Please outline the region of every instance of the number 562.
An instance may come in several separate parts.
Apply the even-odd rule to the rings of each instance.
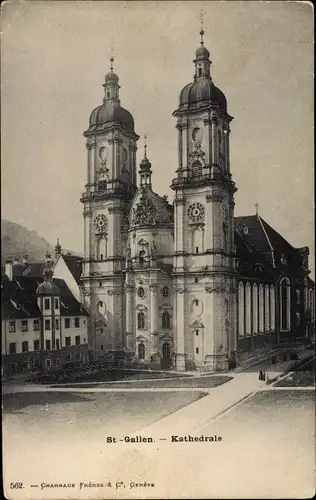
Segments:
[[[23,487],[23,483],[21,482],[10,482],[10,489],[22,489]]]

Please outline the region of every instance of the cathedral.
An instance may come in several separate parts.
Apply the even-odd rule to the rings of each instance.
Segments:
[[[234,195],[237,189],[233,181],[230,166],[230,138],[232,117],[229,113],[225,94],[214,84],[209,51],[204,45],[202,28],[200,45],[195,52],[193,81],[184,86],[180,93],[178,106],[174,113],[178,156],[177,167],[170,174],[170,183],[174,194],[172,203],[155,192],[152,183],[152,165],[148,157],[145,142],[144,157],[137,168],[136,154],[139,137],[135,131],[134,118],[121,104],[119,78],[113,69],[113,57],[110,70],[105,76],[103,103],[91,112],[88,129],[84,132],[87,152],[87,182],[82,197],[84,224],[84,255],[81,282],[83,300],[90,314],[88,333],[90,352],[122,359],[132,366],[145,366],[153,369],[176,370],[220,371],[236,366],[242,357],[286,343],[308,340],[313,330],[311,318],[314,306],[314,285],[308,274],[308,247],[294,248],[257,214],[234,218]]]

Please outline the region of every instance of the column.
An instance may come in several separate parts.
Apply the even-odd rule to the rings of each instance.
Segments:
[[[216,306],[214,298],[214,287],[211,281],[205,288],[205,306],[206,310],[205,313],[205,323],[204,346],[204,358],[209,368],[213,370],[215,343],[216,319],[214,316],[215,306]]]
[[[183,167],[183,138],[182,127],[181,123],[177,123],[176,127],[178,130],[178,169],[182,169]]]
[[[223,147],[224,163],[224,167],[226,173],[228,170],[228,163],[227,154],[228,132],[226,127],[224,125],[223,134]]]
[[[210,167],[212,163],[211,158],[211,138],[210,127],[211,121],[207,118],[205,118],[203,122],[204,124],[204,132],[205,136],[204,141],[205,163],[206,166]],[[209,171],[209,169],[207,169],[207,174]]]
[[[182,124],[182,146],[183,144],[182,151],[182,166],[185,170],[188,169],[188,125],[186,124]]]
[[[185,298],[185,290],[181,285],[175,290],[176,294],[176,327],[175,358],[175,367],[176,371],[185,371],[185,349],[184,344],[185,326],[184,322]]]
[[[91,192],[90,191],[92,180],[92,176],[93,152],[93,144],[89,143],[86,143],[87,155],[87,192]]]
[[[206,249],[217,251],[221,250],[222,222],[222,216],[221,212],[222,208],[223,195],[216,192],[206,196],[206,216],[207,228]]]
[[[134,146],[133,149],[133,183],[135,187],[137,184],[137,175],[136,158],[137,146]]]
[[[228,222],[229,220],[228,235],[228,253],[233,253],[234,251],[234,209],[235,203],[232,199],[228,204],[228,211],[229,215]],[[232,256],[229,259],[229,265],[230,269],[233,269],[233,265],[234,261]]]
[[[113,175],[113,179],[119,179],[120,177],[120,146],[121,142],[122,142],[118,136],[117,135],[114,139],[114,164]]]
[[[110,180],[110,184],[113,188],[113,180],[115,177],[115,148],[114,139],[110,137],[109,141],[108,141],[111,147],[111,165],[109,178]]]
[[[229,145],[230,129],[228,126],[226,137],[226,162],[227,172],[230,172],[230,149]]]
[[[133,322],[133,300],[134,286],[131,284],[126,284],[125,288],[126,294],[126,343],[127,349],[131,351],[135,349],[134,339]]]
[[[236,282],[235,278],[231,278],[230,299],[229,303],[230,311],[230,333],[229,331],[230,339],[230,351],[236,353],[238,347],[237,344],[237,293]]]
[[[185,201],[182,193],[176,195],[175,200],[175,243],[175,268],[183,268],[184,264],[184,255],[185,251],[184,244],[184,224],[185,214],[184,216]]]
[[[222,195],[214,195],[212,204],[213,206],[213,247],[215,251],[221,250],[222,246],[222,212],[221,214],[222,208],[222,202],[223,198]]]
[[[157,284],[155,283],[150,285],[150,306],[151,310],[150,313],[151,323],[150,332],[152,337],[151,354],[156,354],[158,351],[158,321],[157,292]]]
[[[211,127],[212,147],[212,165],[216,165],[218,164],[217,151],[217,119],[216,115],[212,114],[211,121]]]

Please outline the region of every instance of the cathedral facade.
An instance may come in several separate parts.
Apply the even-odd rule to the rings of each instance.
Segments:
[[[87,152],[87,183],[82,197],[84,222],[84,259],[81,279],[84,301],[91,315],[89,330],[89,347],[95,353],[123,357],[133,363],[164,369],[213,371],[224,370],[237,363],[241,351],[260,348],[304,335],[303,319],[308,303],[303,301],[309,284],[307,259],[308,249],[298,250],[290,246],[285,252],[288,260],[281,270],[269,260],[269,252],[279,253],[271,247],[266,251],[256,247],[258,237],[253,243],[248,241],[257,229],[254,217],[261,229],[262,224],[258,213],[246,224],[234,218],[234,194],[236,190],[230,170],[230,125],[233,118],[228,114],[226,97],[212,80],[210,54],[204,46],[202,29],[200,46],[196,50],[193,81],[181,90],[178,108],[174,112],[178,153],[178,164],[170,179],[174,197],[172,204],[153,190],[151,177],[152,171],[145,144],[144,158],[140,163],[138,184],[136,156],[138,136],[135,130],[133,116],[120,105],[119,79],[113,70],[113,58],[110,71],[105,77],[103,103],[91,112],[88,129],[84,132]],[[290,297],[297,288],[302,297],[299,307],[300,322],[299,327]],[[294,318],[291,325],[278,317],[282,312]],[[295,269],[289,254],[298,255]],[[286,333],[280,338],[282,323]],[[281,287],[281,279],[288,275],[287,280]],[[261,294],[260,283],[265,288]],[[262,231],[264,239],[268,231]]]

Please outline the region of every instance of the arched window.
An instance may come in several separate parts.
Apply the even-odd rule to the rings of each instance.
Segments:
[[[309,308],[312,312],[313,310],[313,290],[310,288],[308,291],[308,310]]]
[[[98,237],[96,243],[96,252],[97,260],[103,260],[107,258],[107,236],[106,234],[101,237]]]
[[[251,333],[251,287],[250,283],[246,283],[245,309],[246,319],[246,335],[250,335]]]
[[[138,329],[145,329],[145,316],[143,312],[139,312],[141,313],[138,313],[137,318],[137,323]]]
[[[202,229],[203,228],[196,227],[192,232],[192,253],[198,254],[204,251],[203,247],[204,243],[204,233]]]
[[[139,287],[137,291],[137,293],[138,297],[143,298],[145,295],[145,291],[143,287]]]
[[[138,358],[141,359],[145,359],[145,345],[143,343],[139,343],[141,344],[138,344]],[[141,312],[140,314],[142,314]]]
[[[170,316],[168,312],[166,310],[162,315],[162,328],[165,329],[170,329]]]
[[[271,285],[270,288],[270,328],[273,333],[275,330],[275,289],[273,285]]]
[[[227,224],[223,224],[222,228],[223,232],[223,249],[225,253],[228,251],[228,228]]]
[[[253,293],[252,297],[253,307],[253,333],[256,334],[258,333],[258,288],[256,282],[253,286]]]
[[[102,301],[98,301],[98,311],[101,315],[105,315],[106,313],[106,303]]]
[[[144,267],[145,261],[146,252],[143,250],[142,249],[139,253],[139,263],[140,267]]]
[[[202,174],[202,164],[198,161],[194,161],[192,165],[192,175],[193,177],[197,176],[201,176]]]
[[[290,300],[290,282],[288,278],[284,277],[280,283],[280,326],[281,330],[290,330],[290,309],[291,305]]]
[[[163,297],[168,297],[169,295],[169,288],[166,286],[164,286],[162,290],[162,293]]]
[[[310,316],[312,320],[313,322],[314,320],[315,314],[314,307],[315,309],[314,294],[314,290],[311,288],[309,288],[308,291],[308,303],[307,307],[310,312]]]
[[[218,151],[221,152],[222,150],[222,137],[221,132],[222,131],[218,130]]]
[[[239,283],[238,290],[238,329],[239,337],[244,337],[244,291],[244,287],[243,283]]]
[[[270,298],[269,287],[267,284],[265,287],[265,332],[271,331],[270,330]]]
[[[263,285],[260,285],[259,288],[259,333],[261,333],[261,335],[264,331],[264,290]]]

